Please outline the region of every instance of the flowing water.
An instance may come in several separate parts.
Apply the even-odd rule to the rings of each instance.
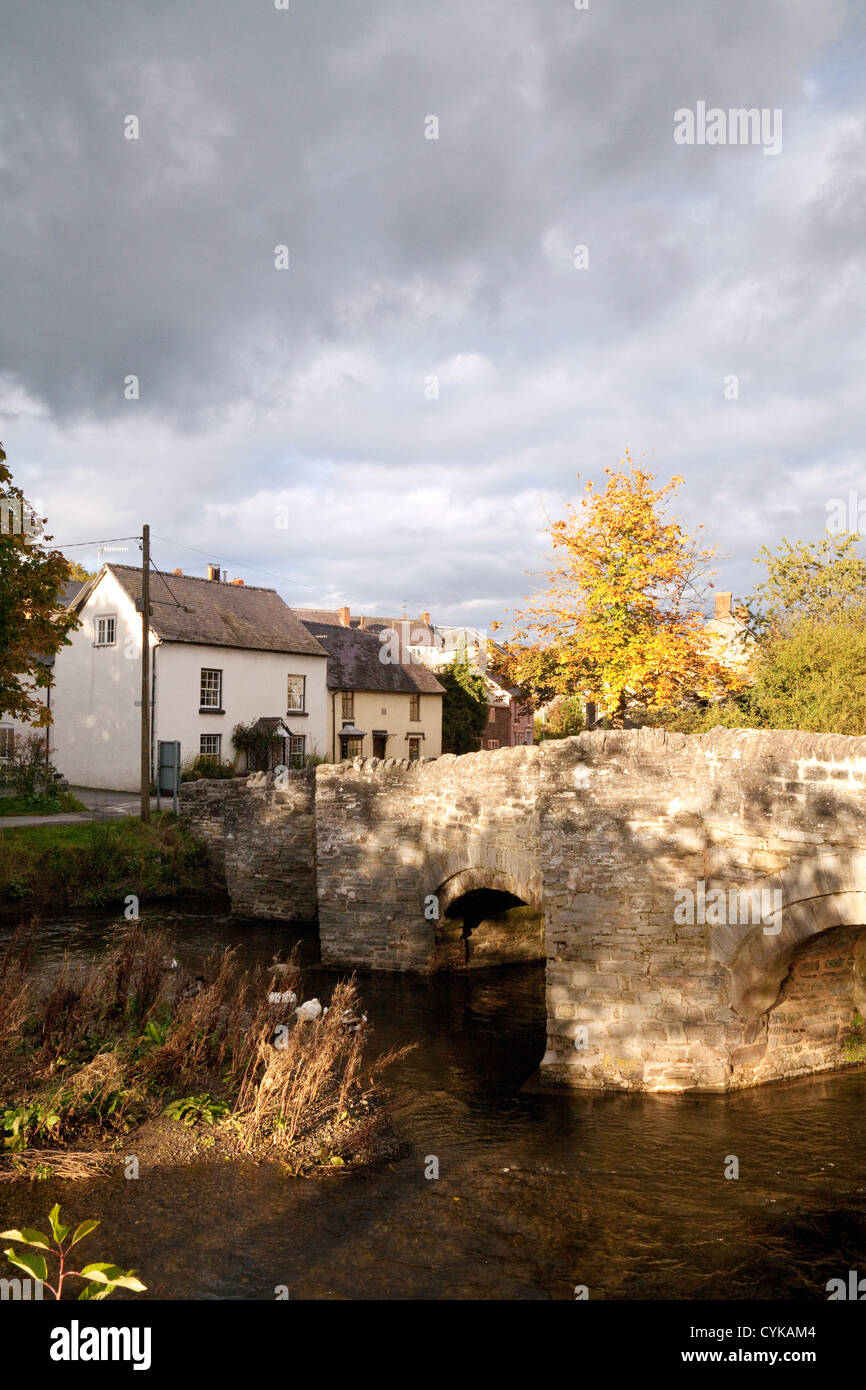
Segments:
[[[148,1297],[175,1299],[273,1299],[277,1285],[287,1285],[291,1299],[573,1299],[580,1284],[596,1299],[826,1298],[826,1280],[866,1269],[866,1068],[723,1096],[582,1095],[535,1089],[531,1080],[546,1045],[543,964],[431,977],[361,974],[359,983],[378,1049],[415,1040],[421,1045],[389,1073],[395,1126],[408,1152],[380,1170],[322,1179],[288,1179],[275,1166],[250,1163],[164,1168],[127,1181],[118,1173],[83,1183],[0,1184],[0,1226],[41,1223],[54,1200],[61,1200],[65,1219],[102,1218],[89,1257],[137,1267],[148,1286]],[[282,924],[246,923],[210,913],[148,913],[147,922],[168,928],[181,969],[195,975],[213,947],[236,943],[250,960],[282,956],[299,939],[308,968],[305,992],[326,1002],[339,975],[318,969],[315,932]],[[86,960],[102,950],[117,926],[94,914],[41,926],[39,956],[48,969],[64,955]],[[739,1158],[739,1180],[724,1178],[727,1156]],[[425,1177],[436,1157],[439,1179]]]

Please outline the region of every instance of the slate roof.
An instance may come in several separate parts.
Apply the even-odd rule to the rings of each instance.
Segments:
[[[343,690],[444,694],[443,688],[433,674],[421,664],[403,665],[381,662],[379,658],[382,645],[375,631],[344,627],[340,624],[308,620],[304,625],[328,654],[327,683],[330,689]]]
[[[243,585],[235,585],[188,576],[162,575],[152,571],[150,578],[151,627],[162,641],[219,646],[239,649],[322,656],[324,651],[275,590]],[[110,563],[105,569],[111,572],[133,601],[141,597],[141,572],[139,568]]]
[[[364,630],[380,631],[384,629],[393,629],[402,634],[404,624],[409,625],[408,630],[409,636],[420,628],[433,633],[432,626],[424,622],[420,617],[412,618],[406,616],[392,617],[371,616],[364,614]],[[293,610],[303,622],[318,622],[328,625],[340,625],[339,610],[302,609],[298,608]],[[351,616],[350,621],[350,628],[357,630],[361,627],[361,616]]]

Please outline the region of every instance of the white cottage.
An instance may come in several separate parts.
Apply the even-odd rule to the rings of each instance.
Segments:
[[[153,573],[150,579],[152,694],[152,768],[156,767],[158,743],[180,741],[182,760],[199,754],[233,760],[232,732],[237,724],[259,724],[274,738],[279,760],[299,767],[308,755],[327,755],[327,656],[275,590],[221,581],[218,570],[210,569],[210,579]],[[141,571],[124,565],[106,564],[72,604],[83,623],[56,660],[52,706],[55,722],[53,744],[56,765],[73,785],[120,790],[138,789],[140,770],[141,620],[137,606],[141,593]]]

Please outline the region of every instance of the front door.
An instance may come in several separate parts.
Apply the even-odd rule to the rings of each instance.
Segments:
[[[386,756],[387,734],[373,734],[373,756],[383,760]]]

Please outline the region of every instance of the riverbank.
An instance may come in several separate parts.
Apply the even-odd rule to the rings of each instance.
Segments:
[[[214,894],[212,873],[200,848],[170,812],[155,813],[148,824],[132,817],[116,821],[79,824],[0,827],[0,910],[6,916],[49,908],[53,913],[71,908],[122,907],[129,895],[150,900],[186,899],[198,895]]]
[[[292,1176],[364,1165],[388,1151],[387,1123],[377,1078],[394,1057],[365,1058],[366,1023],[354,981],[337,982],[325,1007],[316,998],[304,1001],[303,976],[295,955],[277,964],[244,966],[233,948],[210,954],[201,974],[191,979],[178,969],[167,934],[138,923],[119,925],[111,948],[89,968],[65,960],[59,972],[48,979],[31,969],[39,925],[35,920],[15,933],[0,959],[0,1179],[91,1176],[132,1154],[151,1169],[207,1158],[273,1160]]]

